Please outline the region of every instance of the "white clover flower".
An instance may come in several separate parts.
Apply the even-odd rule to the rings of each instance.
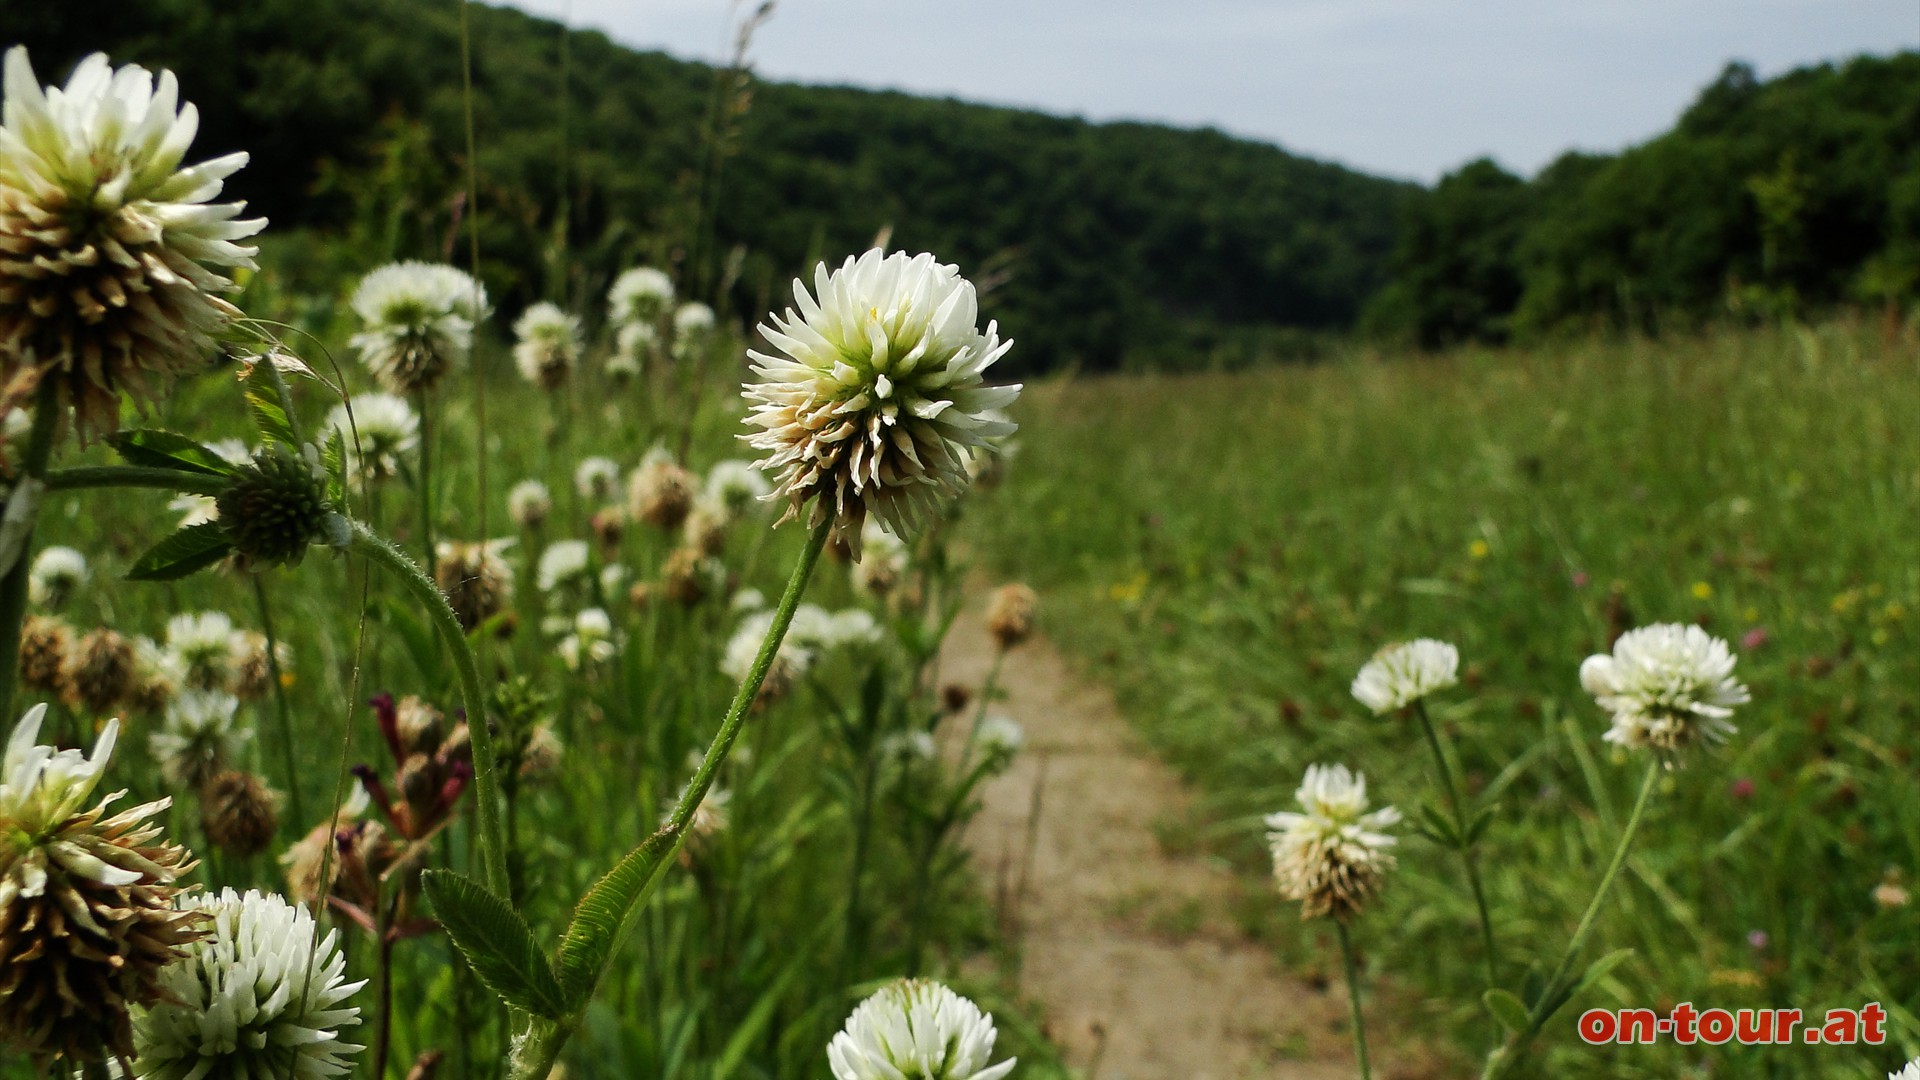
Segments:
[[[1888,1074],[1888,1080],[1920,1080],[1920,1057],[1909,1062],[1900,1070]]]
[[[71,407],[82,438],[118,431],[123,393],[142,405],[152,402],[177,376],[206,370],[221,334],[241,313],[219,294],[235,290],[223,268],[253,268],[257,249],[233,243],[261,231],[265,219],[240,219],[241,202],[215,203],[225,179],[247,164],[246,153],[229,154],[191,167],[180,167],[199,127],[197,109],[179,101],[178,84],[171,71],[155,77],[137,65],[114,69],[102,53],[82,59],[63,88],[41,87],[23,47],[14,47],[4,60],[4,106],[0,108],[0,380],[12,405],[31,393],[40,378],[56,379],[61,409]]]
[[[609,563],[601,568],[598,577],[599,586],[605,596],[616,596],[629,580],[630,572],[625,565],[618,563]]]
[[[613,624],[607,612],[599,608],[589,608],[578,613],[572,624],[572,631],[558,643],[557,650],[569,670],[578,670],[612,660],[616,653]]]
[[[977,743],[989,754],[1013,757],[1025,744],[1025,730],[1016,720],[998,713],[986,716],[982,721],[976,735]]]
[[[513,328],[516,338],[514,353],[517,368],[525,379],[545,389],[552,390],[563,384],[577,363],[582,347],[580,321],[550,301],[531,305],[515,323]]]
[[[878,644],[882,635],[877,619],[869,612],[859,608],[847,608],[834,613],[829,617],[820,641],[821,648],[829,649],[867,646]]]
[[[362,1046],[342,1041],[341,1030],[359,1024],[359,1008],[346,1003],[366,982],[346,982],[346,956],[337,946],[338,931],[329,931],[323,939],[309,911],[276,895],[225,888],[219,895],[203,894],[183,900],[180,909],[207,915],[209,937],[188,947],[187,956],[162,971],[166,998],[135,1016],[136,1071],[141,1080],[319,1080],[348,1075]]]
[[[542,553],[536,567],[536,584],[542,593],[549,593],[557,588],[584,578],[590,570],[591,553],[587,542],[578,540],[561,540],[548,545]]]
[[[729,459],[717,462],[710,468],[704,482],[704,494],[712,502],[722,507],[731,515],[740,514],[770,493],[772,487],[752,461]]]
[[[608,374],[620,378],[636,378],[643,374],[647,361],[657,346],[659,334],[652,324],[636,322],[620,327],[616,333],[614,353],[607,359],[605,367]]]
[[[651,323],[662,317],[673,302],[675,291],[671,278],[664,272],[654,267],[642,266],[629,269],[618,276],[609,288],[608,297],[609,322],[623,328],[630,325]]]
[[[759,589],[747,588],[736,593],[730,604],[730,609],[734,612],[740,614],[750,613],[762,610],[768,606],[765,595]]]
[[[1344,921],[1358,913],[1377,892],[1385,872],[1396,864],[1389,850],[1397,841],[1383,831],[1401,821],[1400,813],[1391,806],[1368,813],[1364,776],[1354,775],[1343,765],[1310,766],[1296,796],[1305,813],[1279,812],[1266,817],[1277,885],[1283,897],[1302,902],[1302,918],[1330,915]]]
[[[379,383],[390,392],[404,394],[433,387],[445,373],[464,364],[470,355],[475,327],[489,312],[485,289],[470,275],[450,265],[409,261],[386,265],[367,274],[358,285],[350,303],[364,327],[350,342]]]
[[[872,518],[863,526],[860,558],[851,565],[850,575],[855,588],[874,597],[884,597],[891,593],[907,570],[908,554],[905,544]]]
[[[879,756],[886,761],[910,766],[932,762],[937,757],[938,749],[936,740],[930,732],[919,730],[892,733],[879,740],[876,748]]]
[[[0,818],[31,834],[49,828],[74,815],[89,800],[106,768],[118,738],[118,719],[107,722],[90,757],[77,749],[60,749],[36,743],[47,705],[38,703],[25,714],[10,737],[0,775]],[[115,881],[117,875],[108,868],[92,866],[81,860],[69,868],[101,882]]]
[[[188,683],[201,688],[225,687],[230,677],[230,642],[235,629],[230,617],[218,610],[172,616],[166,625],[165,645],[184,669]]]
[[[745,681],[776,614],[772,609],[763,608],[746,614],[724,648],[719,669],[735,681]],[[802,623],[801,612],[809,609],[824,616],[818,608],[803,603],[796,612],[788,633],[783,639],[776,653],[776,662],[789,677],[799,677],[811,666],[815,651],[803,644],[802,637],[792,631]]]
[[[543,524],[552,511],[552,498],[548,487],[538,479],[527,479],[516,483],[508,493],[508,509],[510,518],[522,529],[533,529]]]
[[[125,1013],[129,1004],[146,1004],[165,994],[159,983],[161,969],[194,934],[192,921],[172,909],[176,879],[193,866],[187,850],[160,839],[161,828],[148,820],[170,805],[166,797],[107,816],[109,806],[123,791],[92,800],[118,739],[118,720],[107,722],[90,755],[37,743],[46,705],[30,708],[13,731],[0,764],[0,817],[7,839],[0,847],[0,956],[0,1029],[12,1049],[40,1066],[35,1072],[50,1075],[50,1060],[130,1056],[134,1052]]]
[[[149,736],[149,751],[160,766],[163,778],[174,788],[195,790],[214,773],[236,762],[253,733],[237,723],[238,698],[223,691],[189,689],[178,692],[166,705],[160,727]]]
[[[1381,649],[1361,669],[1351,684],[1351,694],[1378,715],[1397,711],[1434,692],[1458,684],[1458,651],[1453,645],[1429,637],[1408,642],[1391,644]]]
[[[974,286],[929,255],[887,254],[876,248],[830,272],[823,263],[816,270],[813,296],[796,280],[794,309],[759,328],[780,355],[750,351],[757,380],[744,388],[752,408],[747,424],[762,429],[746,439],[766,455],[760,467],[777,475],[776,496],[789,502],[789,517],[806,516],[810,526],[831,519],[855,546],[869,513],[903,537],[931,514],[942,499],[962,492],[968,480],[960,451],[1013,432],[1012,423],[988,418],[987,411],[1011,404],[1020,387],[987,387],[981,376],[1008,348],[991,322],[983,335],[978,329]]]
[[[713,330],[716,325],[716,317],[712,308],[704,303],[690,302],[679,307],[675,312],[673,320],[674,333],[678,336],[705,334]]]
[[[357,475],[374,480],[385,479],[399,474],[402,458],[415,450],[419,442],[420,419],[405,398],[389,393],[362,394],[353,399],[351,418],[346,404],[336,405],[327,418],[327,426],[340,432],[350,469]]]
[[[594,455],[583,460],[576,466],[574,473],[574,486],[581,496],[597,501],[609,500],[619,488],[621,479],[619,464],[608,458]]]
[[[1580,667],[1581,684],[1613,718],[1605,740],[1630,749],[1651,749],[1671,767],[1680,753],[1699,745],[1719,745],[1736,729],[1729,719],[1733,707],[1751,700],[1746,687],[1732,676],[1736,661],[1726,642],[1693,625],[1659,624],[1628,631],[1615,642],[1612,654],[1591,655]]]
[[[85,584],[88,577],[88,565],[84,554],[70,547],[51,546],[44,549],[34,558],[29,571],[29,598],[35,606],[54,609],[62,607],[75,591]]]
[[[997,1034],[991,1017],[970,1000],[931,980],[902,980],[885,987],[856,1007],[842,1031],[829,1042],[828,1061],[835,1080],[1001,1080],[1015,1067],[1015,1058],[989,1066]]]

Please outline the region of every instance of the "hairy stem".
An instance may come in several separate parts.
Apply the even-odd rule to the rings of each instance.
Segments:
[[[428,614],[454,658],[473,749],[483,884],[499,896],[507,897],[507,880],[499,805],[499,782],[493,738],[487,722],[486,702],[475,657],[463,627],[442,593],[417,564],[386,539],[371,532],[365,525],[355,522],[349,550],[390,572]]]
[[[1348,928],[1344,921],[1335,921],[1342,957],[1350,1004],[1353,1039],[1360,1080],[1370,1080],[1370,1070],[1355,953],[1352,945]]]
[[[1649,764],[1635,803],[1610,863],[1579,923],[1558,966],[1530,1012],[1527,1028],[1490,1056],[1481,1080],[1491,1080],[1503,1074],[1517,1060],[1564,1001],[1560,1000],[1571,980],[1572,971],[1613,885],[1623,867],[1662,767],[1658,760]]]
[[[266,645],[267,666],[277,709],[286,774],[285,783],[292,820],[304,829],[307,820],[303,809],[291,714],[278,656],[278,640],[274,629],[267,592],[261,575],[255,574],[251,576]]]
[[[0,717],[13,718],[18,670],[17,659],[22,626],[25,619],[32,551],[33,523],[29,520],[14,564],[0,580]],[[29,441],[21,467],[20,484],[42,481],[46,475],[61,411],[58,379],[50,375],[44,378],[38,390]]]
[[[701,763],[660,830],[643,844],[656,849],[649,870],[621,929],[620,939],[662,872],[672,863],[683,844],[692,818],[716,778],[775,659],[832,527],[830,518],[814,528],[794,568],[753,665],[741,683]],[[511,1080],[545,1080],[579,1020],[577,1016],[559,1022],[533,1017],[511,1060],[508,1074]]]
[[[1496,940],[1481,878],[1477,865],[1476,844],[1469,839],[1463,798],[1435,727],[1429,716],[1423,700],[1416,702],[1415,708],[1437,767],[1453,819],[1457,845],[1477,909],[1483,945],[1487,988],[1497,986],[1498,958]]]
[[[49,490],[75,490],[119,487],[160,489],[180,493],[216,496],[228,488],[231,478],[214,474],[147,466],[110,465],[76,467],[49,471],[44,477]]]

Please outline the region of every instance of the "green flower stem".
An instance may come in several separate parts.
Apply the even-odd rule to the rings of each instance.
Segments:
[[[1481,1080],[1493,1080],[1504,1073],[1532,1041],[1562,1002],[1553,1001],[1566,989],[1574,966],[1592,930],[1604,902],[1623,867],[1662,767],[1657,760],[1649,765],[1633,808],[1611,861],[1576,929],[1561,961],[1530,1012],[1527,1028],[1490,1056]]]
[[[1478,869],[1474,842],[1469,840],[1463,798],[1451,767],[1445,754],[1436,729],[1429,716],[1423,700],[1418,700],[1415,708],[1437,767],[1453,819],[1457,845],[1477,909],[1483,943],[1487,988],[1498,986],[1498,958],[1496,940],[1481,878]]]
[[[431,460],[433,429],[430,422],[429,403],[426,392],[421,390],[415,392],[415,406],[420,422],[417,481],[418,508],[424,564],[428,580],[437,580],[437,554],[433,521]]]
[[[268,670],[277,709],[286,774],[285,780],[292,820],[302,829],[307,821],[303,810],[291,714],[278,657],[278,641],[273,625],[268,597],[262,575],[251,574],[252,582],[266,644]]]
[[[147,488],[216,497],[229,487],[231,478],[227,476],[158,467],[117,465],[76,467],[50,471],[45,475],[49,491],[109,488]]]
[[[32,527],[30,523],[15,563],[0,581],[0,715],[10,722],[14,716],[14,699],[18,674],[17,659],[22,626],[25,619],[32,551]],[[38,390],[28,444],[21,466],[21,476],[42,481],[46,476],[62,407],[59,395],[59,380],[50,375],[43,379]]]
[[[455,659],[473,750],[483,884],[502,898],[509,894],[499,807],[499,783],[493,737],[487,725],[486,704],[476,660],[465,631],[439,589],[411,559],[389,541],[371,532],[365,525],[355,521],[349,550],[388,570],[429,614]]]
[[[815,527],[796,564],[753,665],[738,690],[701,763],[661,830],[646,842],[659,848],[627,919],[641,906],[658,876],[676,859],[696,810],[716,778],[775,659],[832,527],[830,518]],[[511,1060],[508,1074],[511,1080],[545,1080],[580,1018],[576,1016],[556,1021],[533,1017]]]
[[[1351,1012],[1353,1038],[1360,1080],[1370,1080],[1370,1070],[1355,954],[1345,921],[1335,920],[1341,950]]]

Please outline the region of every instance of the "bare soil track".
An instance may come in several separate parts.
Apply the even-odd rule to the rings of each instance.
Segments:
[[[1229,871],[1204,857],[1168,855],[1155,838],[1155,823],[1181,818],[1189,800],[1176,776],[1139,743],[1107,690],[1082,680],[1045,637],[1035,637],[1007,656],[999,680],[1006,697],[994,707],[1023,723],[1029,741],[1010,769],[984,786],[982,808],[966,839],[991,894],[1002,896],[1021,951],[1019,993],[1038,1005],[1049,1035],[1063,1048],[1069,1065],[1100,1080],[1237,1080],[1254,1077],[1348,1080],[1356,1075],[1340,986],[1315,987],[1277,967],[1271,950],[1246,938],[1226,915],[1237,885]],[[994,650],[982,617],[983,598],[976,597],[953,628],[942,663],[944,680],[977,688],[988,674]],[[1380,1032],[1381,1022],[1370,1014],[1370,1031]],[[1376,1064],[1376,1077],[1395,1073]]]

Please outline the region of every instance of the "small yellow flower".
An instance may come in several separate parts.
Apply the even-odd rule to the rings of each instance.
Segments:
[[[1853,610],[1859,603],[1862,597],[1861,589],[1854,588],[1836,595],[1830,603],[1830,610],[1837,615],[1844,615]]]
[[[1704,581],[1696,581],[1691,588],[1691,595],[1698,600],[1708,600],[1713,594],[1712,585]]]
[[[1137,573],[1131,579],[1113,584],[1108,590],[1109,598],[1117,602],[1130,603],[1138,601],[1144,594],[1148,578],[1144,573]]]
[[[1487,558],[1490,553],[1490,545],[1483,539],[1474,539],[1469,546],[1469,553],[1472,558],[1477,560]]]
[[[1749,623],[1756,623],[1760,621],[1761,615],[1760,610],[1755,606],[1748,606],[1743,613],[1744,620]]]

